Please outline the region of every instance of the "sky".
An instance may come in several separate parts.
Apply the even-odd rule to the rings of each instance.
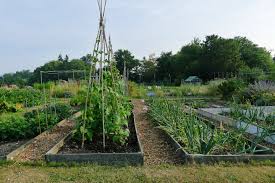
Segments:
[[[138,59],[153,53],[157,55],[164,51],[170,51],[177,52],[183,45],[187,44],[195,38],[203,40],[206,35],[217,34],[223,37],[228,38],[238,36],[244,36],[261,46],[266,48],[274,53],[275,47],[275,0],[175,0],[108,0],[106,19],[107,23],[107,33],[111,35],[114,49],[129,49]],[[95,41],[96,33],[98,25],[98,9],[96,0],[0,0],[0,74],[26,69],[32,70],[51,60],[57,59],[59,54],[67,55],[71,58],[78,58],[92,52],[92,47]]]

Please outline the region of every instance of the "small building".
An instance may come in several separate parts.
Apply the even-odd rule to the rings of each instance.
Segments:
[[[193,84],[201,84],[202,82],[202,80],[197,76],[189,76],[185,81],[184,79],[184,83]]]

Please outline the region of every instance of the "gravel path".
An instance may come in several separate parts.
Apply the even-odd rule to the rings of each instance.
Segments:
[[[176,150],[168,143],[163,135],[162,131],[154,127],[152,123],[148,118],[147,113],[147,107],[144,102],[143,100],[133,100],[134,108],[134,112],[136,119],[136,123],[138,130],[142,146],[144,151],[145,165],[157,165],[165,163],[170,164],[176,164],[180,162],[175,153]]]

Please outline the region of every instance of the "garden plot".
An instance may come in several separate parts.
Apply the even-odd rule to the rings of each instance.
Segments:
[[[167,134],[169,141],[177,148],[178,155],[188,162],[192,162],[205,163],[225,161],[236,162],[246,162],[252,160],[258,161],[265,160],[275,160],[275,155],[272,149],[260,145],[263,139],[259,138],[247,139],[246,134],[243,130],[226,128],[226,129],[222,126],[216,125],[199,117],[195,111],[191,109],[187,112],[182,112],[182,104],[178,102],[164,101],[156,101],[149,101],[150,108],[149,113],[154,120],[155,124]]]
[[[255,136],[263,137],[266,142],[273,144],[275,144],[275,133],[274,129],[275,121],[275,106],[267,106],[265,107],[253,107],[247,110],[243,109],[235,108],[202,108],[197,111],[200,115],[214,120],[222,122],[228,125],[240,129],[244,129],[248,133]],[[265,125],[268,121],[269,126]],[[230,112],[232,115],[230,116]]]
[[[11,159],[24,149],[28,144],[32,143],[34,139],[31,139],[41,133],[50,129],[63,119],[67,118],[72,112],[72,109],[68,105],[62,104],[57,104],[54,106],[49,106],[46,108],[41,109],[37,108],[37,109],[31,111],[27,110],[25,112],[5,113],[0,114],[0,153],[1,159]]]
[[[200,108],[200,110],[208,112],[214,114],[221,114],[225,112],[228,112],[226,113],[230,112],[231,109],[230,108],[218,107],[219,108],[215,107],[217,108]],[[263,114],[267,116],[274,113],[275,111],[275,106],[267,106],[263,107],[252,107],[252,109],[261,110],[263,111],[261,112],[265,113]]]
[[[81,144],[74,140],[72,134],[70,134],[64,138],[58,143],[46,154],[45,158],[47,162],[65,162],[72,163],[70,162],[85,163],[92,163],[104,165],[143,165],[144,160],[143,157],[143,152],[138,135],[136,127],[134,115],[132,115],[129,120],[129,125],[130,135],[125,145],[119,145],[115,143],[110,139],[106,141],[106,145],[104,149],[103,147],[102,140],[100,136],[95,137],[95,141],[85,144],[84,148],[81,148]]]

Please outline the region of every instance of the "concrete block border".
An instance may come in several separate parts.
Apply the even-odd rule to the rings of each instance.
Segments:
[[[272,154],[256,155],[212,155],[192,154],[188,153],[175,139],[164,131],[163,131],[168,141],[176,150],[177,156],[181,158],[182,159],[184,163],[190,163],[207,164],[211,164],[215,163],[224,162],[238,163],[243,162],[245,163],[253,161],[275,161],[275,152],[271,150],[270,153]],[[258,146],[264,148],[266,148],[263,146]]]

